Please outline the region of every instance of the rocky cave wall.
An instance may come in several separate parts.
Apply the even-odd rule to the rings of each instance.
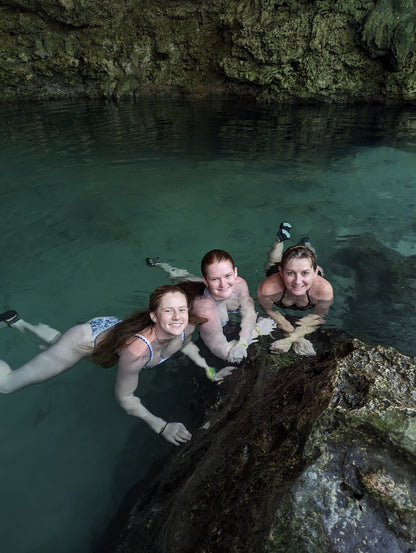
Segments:
[[[184,94],[197,97],[211,94],[249,96],[262,101],[293,102],[414,102],[416,97],[415,38],[416,7],[413,0],[173,0],[43,0],[35,3],[29,0],[0,1],[0,100],[86,98],[132,98],[147,94]]]

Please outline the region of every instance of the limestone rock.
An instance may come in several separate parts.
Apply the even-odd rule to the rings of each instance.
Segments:
[[[296,0],[144,0],[115,2],[108,0],[44,0],[37,2],[26,0],[8,0],[0,3],[0,100],[68,98],[75,97],[131,98],[152,94],[204,96],[209,94],[236,95],[276,102],[414,102],[416,97],[415,44],[416,9],[412,0],[345,0],[341,2]]]
[[[216,401],[189,444],[179,447],[151,479],[136,486],[97,549],[97,553],[287,553],[356,552],[409,553],[416,548],[416,359],[399,354],[394,348],[370,346],[332,331],[319,331],[311,337],[318,352],[317,357],[300,359],[294,354],[271,355],[267,353],[270,338],[250,347],[248,360],[219,388]]]

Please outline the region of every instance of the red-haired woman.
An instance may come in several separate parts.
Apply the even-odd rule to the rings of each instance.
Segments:
[[[28,330],[51,342],[56,341],[46,350],[18,369],[12,371],[6,362],[0,360],[0,393],[11,393],[30,385],[42,382],[66,371],[86,356],[90,355],[95,363],[103,367],[109,367],[118,363],[115,391],[117,401],[127,413],[142,419],[156,432],[175,445],[190,441],[191,435],[182,423],[167,422],[149,411],[135,394],[138,385],[140,371],[160,364],[180,350],[187,354],[196,364],[204,368],[209,378],[218,381],[222,379],[221,371],[216,374],[199,355],[199,350],[191,341],[192,334],[198,321],[195,317],[190,321],[189,313],[190,301],[182,289],[174,285],[159,286],[150,296],[149,306],[148,310],[134,313],[123,321],[112,316],[95,318],[86,323],[73,327],[62,335],[45,325],[34,326],[20,319],[16,312],[10,311],[0,315],[0,321],[23,332]]]

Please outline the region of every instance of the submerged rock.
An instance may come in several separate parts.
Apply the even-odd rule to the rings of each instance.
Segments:
[[[414,251],[410,238],[405,246],[405,239],[401,239],[402,251],[396,251],[379,241],[374,234],[364,234],[358,237],[350,237],[345,245],[341,244],[331,256],[329,264],[339,280],[342,289],[337,297],[337,302],[345,313],[353,313],[357,305],[366,306],[361,310],[359,324],[354,320],[346,321],[344,326],[350,333],[355,334],[358,325],[361,337],[365,332],[365,341],[386,345],[390,343],[394,333],[394,342],[399,349],[405,353],[416,333],[416,321],[403,315],[416,309],[416,291],[413,278],[416,273],[416,255],[408,255]],[[377,271],[384,275],[382,281],[373,278]]]
[[[251,347],[248,360],[219,388],[216,401],[190,442],[176,449],[157,473],[132,489],[124,505],[97,549],[97,553],[286,553],[357,552],[409,553],[416,548],[416,359],[399,354],[394,348],[370,346],[335,331],[322,331],[313,334],[314,345],[319,349],[317,357],[300,359],[293,354],[272,355],[267,353],[269,338]]]

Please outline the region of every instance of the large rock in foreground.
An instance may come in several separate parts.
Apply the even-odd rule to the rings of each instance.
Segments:
[[[352,339],[343,339],[314,358],[300,360],[290,353],[280,356],[266,355],[267,339],[262,344],[251,347],[249,360],[219,388],[217,405],[206,416],[205,424],[194,432],[190,443],[175,450],[164,466],[151,480],[136,487],[98,549],[99,553],[288,553],[359,553],[409,553],[416,548],[416,360],[402,355],[392,348],[372,347]]]

